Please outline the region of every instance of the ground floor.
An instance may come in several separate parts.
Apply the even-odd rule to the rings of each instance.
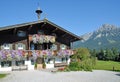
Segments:
[[[45,68],[45,69],[58,67],[60,66],[64,66],[69,65],[70,61],[70,55],[71,53],[72,55],[71,50],[64,50],[57,52],[52,51],[48,50],[41,50],[43,51],[39,50],[25,51],[23,50],[1,50],[0,53],[0,71],[7,71],[22,70],[30,70],[39,69],[37,70],[41,69]],[[43,68],[43,63],[46,66],[44,67]],[[55,54],[56,52],[56,56]]]
[[[80,72],[76,71],[78,72],[63,72],[53,73],[49,72],[52,70],[51,69],[47,69],[43,70],[41,72],[41,70],[25,71],[21,71],[5,72],[0,72],[3,73],[9,73],[9,75],[6,75],[8,76],[2,79],[0,79],[0,82],[120,82],[120,72],[105,71],[101,70],[95,70],[92,72],[78,71]]]
[[[32,70],[36,69],[39,70],[43,69],[43,63],[36,63],[36,60],[13,60],[11,61],[1,61],[0,64],[0,71],[16,71],[20,70],[18,71],[25,70]],[[65,57],[63,61],[63,58],[46,58],[44,62],[45,64],[45,68],[44,69],[52,68],[61,67],[69,65],[70,61],[70,59],[69,57],[66,61]],[[36,67],[34,66],[37,65]]]

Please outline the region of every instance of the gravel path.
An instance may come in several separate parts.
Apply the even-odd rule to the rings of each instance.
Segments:
[[[17,71],[9,72],[10,74],[6,77],[2,79],[0,79],[0,82],[120,82],[120,72],[105,71],[101,70],[103,71],[99,70],[95,70],[92,72],[62,72],[52,73],[48,71],[40,71],[37,70],[33,71]]]

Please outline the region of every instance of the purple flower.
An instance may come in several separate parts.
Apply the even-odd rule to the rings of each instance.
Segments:
[[[14,50],[12,50],[11,53],[11,57],[14,58],[15,58],[15,54],[16,55]]]

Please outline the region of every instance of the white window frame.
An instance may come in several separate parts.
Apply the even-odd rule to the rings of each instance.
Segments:
[[[18,46],[18,50],[23,50],[24,48],[23,43],[19,43],[17,44]]]
[[[3,45],[3,49],[8,50],[10,49],[10,45],[6,43],[4,44]]]

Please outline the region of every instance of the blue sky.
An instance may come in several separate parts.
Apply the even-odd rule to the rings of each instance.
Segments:
[[[120,0],[1,0],[0,3],[0,27],[17,24],[28,22],[36,21],[37,19],[37,17],[35,11],[36,10],[38,6],[37,3],[39,2],[41,10],[43,11],[41,18],[42,19],[46,16],[48,20],[49,20],[58,25],[70,31],[79,36],[89,32],[91,32],[97,29],[103,24],[110,24],[115,25],[120,27]]]

